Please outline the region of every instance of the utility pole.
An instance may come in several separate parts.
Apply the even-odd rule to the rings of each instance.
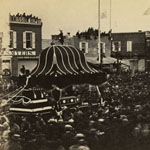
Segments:
[[[110,1],[110,23],[109,21],[110,25],[110,27],[109,27],[111,31],[111,21],[112,13],[111,15],[112,9],[112,4],[111,0]]]
[[[102,59],[101,46],[101,37],[100,24],[100,7],[101,3],[100,5],[100,0],[98,0],[98,52],[99,64],[102,65]]]

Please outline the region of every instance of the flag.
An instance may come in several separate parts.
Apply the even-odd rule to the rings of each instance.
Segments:
[[[150,15],[150,8],[148,8],[144,13],[144,15]]]

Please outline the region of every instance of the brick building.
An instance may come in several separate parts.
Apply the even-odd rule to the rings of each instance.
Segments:
[[[89,35],[91,36],[87,38],[87,37],[83,35],[83,36],[81,35],[80,37],[76,35],[71,37],[69,33],[69,36],[68,34],[64,36],[64,45],[72,45],[84,52],[86,57],[88,60],[93,62],[98,63],[97,59],[98,57],[98,36],[93,35]],[[107,34],[102,33],[101,36],[101,49],[103,53],[103,56],[108,57],[112,56],[111,55],[111,43],[110,36]],[[57,44],[62,44],[59,41],[59,35],[52,35],[52,43]]]
[[[4,33],[0,32],[0,77],[2,74],[2,60],[1,56],[2,52],[2,44],[3,38],[3,34]]]
[[[12,76],[18,76],[21,68],[23,64],[24,65],[26,69],[30,70],[30,71],[36,66],[39,54],[42,49],[42,45],[41,41],[42,37],[42,23],[40,18],[30,15],[26,15],[24,12],[24,14],[10,15],[9,21],[10,27],[10,43],[9,47],[10,51],[10,55],[12,56],[10,64],[11,66],[11,70]]]
[[[90,37],[90,39],[86,39],[83,35],[83,38],[82,35],[79,39],[77,36],[74,36],[73,39],[73,45],[81,50],[85,53],[86,57],[98,57],[98,40],[96,36],[96,38],[93,36]],[[108,35],[104,35],[102,36],[101,37],[101,51],[103,52],[104,56],[110,56],[111,54],[111,42]]]
[[[3,32],[0,32],[0,51],[2,48],[2,44],[3,36]]]
[[[140,31],[138,32],[120,33],[113,33],[112,36],[112,49],[111,56],[116,58],[119,59],[124,60],[129,64],[131,69],[134,70],[142,71],[149,70],[150,68],[150,62],[149,64],[150,56],[150,32],[144,32]]]

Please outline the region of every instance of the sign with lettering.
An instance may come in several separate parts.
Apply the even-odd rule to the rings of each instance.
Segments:
[[[42,24],[41,19],[40,19],[37,17],[30,15],[22,14],[24,15],[20,14],[16,14],[18,15],[10,15],[10,21],[12,22],[21,23],[25,23],[38,24],[38,25]]]
[[[36,51],[11,51],[11,54],[14,56],[35,56],[36,55]]]

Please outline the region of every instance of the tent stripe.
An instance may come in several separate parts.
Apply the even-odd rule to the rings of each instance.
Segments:
[[[61,55],[62,61],[62,63],[65,69],[68,73],[72,74],[71,70],[70,72],[69,69],[68,70],[64,62],[64,56],[58,46],[57,48]]]
[[[50,69],[47,72],[45,72],[45,75],[48,75],[51,71],[54,65],[53,60],[54,61],[54,53],[53,52],[52,61],[50,60],[48,60],[52,62],[52,65],[50,66]],[[47,64],[47,65],[49,65]],[[48,67],[49,67],[49,66]]]
[[[46,55],[46,51],[52,47],[49,47],[44,50],[42,52],[39,57],[39,59],[38,64],[36,68],[31,74],[31,76],[36,74],[37,75],[40,70],[40,66],[42,69],[41,65],[43,65],[41,63],[42,59],[41,61],[42,56],[45,57],[44,55]]]
[[[94,71],[94,73],[98,72],[96,69],[93,68],[91,69],[91,67],[88,64],[87,61],[84,59],[85,63],[90,70]],[[93,69],[93,70],[92,69]]]
[[[47,106],[45,107],[32,109],[24,108],[14,108],[12,107],[8,110],[12,111],[16,111],[27,112],[36,112],[40,111],[51,110],[53,108],[51,106]]]
[[[50,68],[45,74],[46,75],[48,75],[51,71],[54,65],[53,62]]]
[[[48,102],[48,100],[46,99],[37,99],[39,100],[34,100],[29,103],[37,104],[35,103],[41,103]]]
[[[61,75],[74,74],[80,74],[88,73],[90,74],[99,72],[100,71],[92,67],[87,63],[84,53],[81,52],[81,51],[74,47],[70,45],[71,46],[58,45],[54,45],[52,46],[51,46],[42,51],[42,52],[40,55],[39,62],[37,66],[33,71],[31,74],[31,76],[35,75],[40,76],[44,75],[45,76],[49,75],[50,76],[56,73],[57,74]]]
[[[72,46],[71,46],[77,53],[79,57],[79,61],[82,68],[85,72],[90,73],[90,71],[84,67],[82,62],[81,61],[81,56],[78,50]]]
[[[53,61],[54,57],[53,56],[53,52],[54,51],[50,50],[47,56],[47,61],[48,59],[46,67],[43,73],[41,74],[46,74],[47,72],[53,68],[53,63],[54,65]]]
[[[61,75],[62,75],[62,73],[58,71],[56,72]]]
[[[58,60],[56,66],[57,66],[59,71],[64,74],[66,75],[66,74],[60,67],[58,63]],[[56,54],[56,50],[54,46],[54,54]],[[57,56],[56,59],[57,61]]]
[[[79,69],[76,63],[75,56],[71,48],[66,46],[64,46],[64,47],[69,49],[72,54],[73,58],[73,63],[78,71],[78,69]]]
[[[64,47],[61,48],[65,51],[65,52],[67,56],[68,60],[67,58],[68,62],[68,63],[70,67],[74,73],[78,74],[79,73],[75,70],[74,69],[71,64],[70,58],[68,53]]]
[[[93,70],[90,68],[85,59],[82,60],[85,62],[85,63],[87,67],[90,71],[95,73],[96,72],[93,67]]]
[[[47,57],[50,50],[50,47],[47,51],[45,59],[45,64],[42,70],[40,70],[42,71],[38,73],[38,75],[42,74],[44,71],[46,67],[47,63],[47,61],[48,57]]]

